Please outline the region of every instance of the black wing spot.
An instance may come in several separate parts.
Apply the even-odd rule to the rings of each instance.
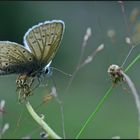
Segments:
[[[32,61],[32,58],[31,57],[27,60]]]
[[[21,52],[25,53],[27,51],[24,50]]]
[[[8,63],[5,63],[6,66],[8,66]]]

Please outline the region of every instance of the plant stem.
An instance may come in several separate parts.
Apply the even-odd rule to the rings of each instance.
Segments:
[[[63,139],[55,133],[43,119],[37,115],[35,111],[33,109],[30,103],[29,102],[28,100],[25,104],[28,111],[35,121],[46,131],[49,136],[50,137],[54,139]]]
[[[101,100],[98,104],[96,108],[89,117],[86,121],[83,126],[79,132],[76,136],[75,138],[78,139],[84,130],[87,125],[91,120],[95,118],[95,116],[97,113],[101,108],[106,99],[109,97],[112,92],[111,92],[113,88],[113,86],[111,86],[107,91],[103,98]]]
[[[140,54],[138,54],[136,58],[131,62],[125,70],[124,72],[126,72],[137,62],[140,58]]]

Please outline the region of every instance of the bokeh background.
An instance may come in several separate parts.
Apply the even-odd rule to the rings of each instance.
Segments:
[[[57,88],[58,96],[63,99],[64,115],[64,119],[66,134],[66,138],[75,138],[75,137],[88,117],[94,110],[99,102],[102,98],[107,90],[111,85],[111,81],[107,71],[110,64],[117,64],[121,66],[132,45],[127,44],[125,40],[126,36],[132,36],[134,43],[138,43],[140,40],[140,2],[124,2],[123,4],[125,11],[123,14],[120,3],[116,1],[112,2],[82,1],[70,1],[66,2],[62,1],[41,1],[43,2],[32,1],[8,2],[0,2],[0,41],[7,40],[23,44],[23,37],[27,30],[38,23],[48,20],[58,19],[65,21],[65,31],[61,45],[59,50],[52,62],[52,66],[62,70],[67,73],[73,73],[76,67],[79,58],[84,36],[88,27],[92,28],[92,35],[89,39],[85,50],[83,59],[90,55],[100,44],[104,43],[104,49],[99,53],[96,56],[91,63],[82,68],[75,77],[67,93],[64,92],[70,78],[67,76],[54,70],[52,76],[45,81],[49,82],[47,87],[39,87],[34,91],[34,95],[30,97],[30,101],[35,109],[43,100],[43,97],[48,94],[53,84],[54,84],[51,79],[53,78]],[[138,115],[134,99],[129,89],[126,84],[121,84],[115,88],[114,87],[113,93],[107,100],[101,109],[96,115],[95,119],[91,121],[79,138],[111,138],[115,136],[120,136],[120,138],[138,138]],[[16,92],[16,75],[0,76],[0,100],[5,100],[6,103],[4,116],[1,122],[1,128],[5,123],[9,123],[10,127],[5,133],[2,138],[21,138],[29,135],[32,138],[40,138],[39,133],[42,131],[37,124],[28,113],[24,104],[19,104],[17,100],[18,96]],[[48,104],[44,104],[37,109],[37,113],[45,115],[45,119],[52,128],[61,136],[63,135],[62,130],[62,124],[60,106],[54,98]],[[138,62],[129,70],[128,74],[131,78],[139,93],[140,89],[139,85],[140,81],[139,72],[140,67],[140,63]],[[131,54],[128,60],[124,66],[124,68],[140,53],[140,45],[138,45]],[[125,17],[126,15],[126,22],[125,23]]]

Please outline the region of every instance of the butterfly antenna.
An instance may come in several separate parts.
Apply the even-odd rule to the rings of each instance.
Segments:
[[[68,73],[67,73],[59,69],[54,67],[49,67],[67,76],[71,77],[73,75]]]

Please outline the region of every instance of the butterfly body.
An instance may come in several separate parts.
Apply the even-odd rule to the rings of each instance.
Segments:
[[[59,47],[64,31],[64,22],[60,20],[53,20],[51,21],[47,21],[34,26],[27,31],[24,37],[24,46],[14,42],[6,41],[0,41],[0,75],[14,74],[18,74],[20,76],[16,79],[18,79],[18,87],[22,87],[26,86],[30,83],[26,82],[28,78],[26,77],[38,77],[42,74],[45,74],[51,63],[51,62],[55,55]]]

